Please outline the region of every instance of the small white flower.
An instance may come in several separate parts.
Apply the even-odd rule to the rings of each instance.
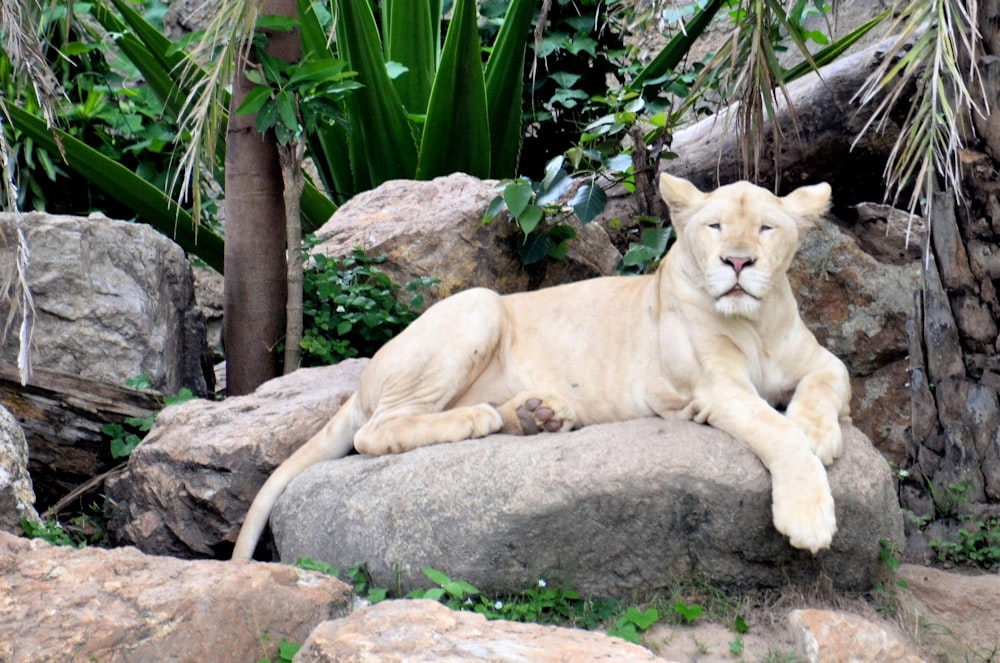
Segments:
[[[495,602],[494,607],[497,610],[501,610],[503,607],[503,602],[499,600]]]
[[[538,580],[538,586],[542,588],[546,587],[547,585],[546,580],[542,578]]]
[[[465,600],[465,605],[473,605],[473,601],[471,597],[470,597]]]

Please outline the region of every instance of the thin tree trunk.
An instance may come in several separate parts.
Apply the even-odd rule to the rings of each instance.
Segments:
[[[232,395],[249,393],[262,383],[278,375],[278,360],[275,349],[284,332],[287,287],[285,249],[286,229],[282,178],[274,135],[262,135],[255,130],[255,117],[238,115],[234,112],[253,86],[244,75],[248,62],[238,61],[233,86],[226,156],[226,219],[224,337],[227,359],[227,392]],[[289,62],[297,61],[300,50],[298,31],[272,33],[269,52]],[[295,0],[266,0],[261,14],[297,16]]]
[[[278,145],[284,188],[284,197],[286,224],[287,264],[287,278],[286,329],[284,351],[284,374],[291,373],[299,367],[302,355],[301,342],[303,334],[303,280],[302,229],[300,211],[300,200],[303,188],[302,157],[305,144],[297,140],[287,145]]]

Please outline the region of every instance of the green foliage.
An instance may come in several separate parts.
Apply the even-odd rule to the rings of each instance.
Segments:
[[[351,255],[339,260],[316,253],[311,254],[305,274],[303,305],[304,335],[301,344],[303,351],[302,366],[329,365],[350,357],[371,356],[383,345],[417,318],[424,304],[422,290],[434,284],[436,280],[425,277],[409,282],[404,289],[411,295],[407,301],[399,301],[400,288],[376,266],[386,261],[386,256],[370,257],[362,249],[355,249]]]
[[[64,522],[51,518],[45,518],[40,522],[22,519],[21,526],[28,538],[39,538],[53,545],[74,547],[79,549],[91,545],[106,547],[109,542],[102,508],[95,503],[90,506],[91,513],[82,513]]]
[[[608,630],[608,634],[637,644],[641,643],[640,632],[646,630],[659,620],[659,613],[653,606],[644,611],[634,607],[630,607],[617,621],[614,628]]]
[[[973,489],[973,485],[970,479],[966,478],[960,481],[951,483],[941,487],[928,480],[927,485],[932,498],[936,514],[944,517],[957,516],[963,505],[967,505],[969,501],[969,494]]]
[[[21,525],[27,537],[32,539],[37,538],[44,540],[53,545],[60,546],[68,546],[76,548],[82,548],[83,544],[70,535],[57,520],[47,519],[40,523],[22,518]]]
[[[649,217],[641,216],[636,219],[637,227],[635,231],[638,236],[638,242],[630,242],[628,247],[618,265],[618,271],[623,274],[638,273],[651,273],[655,270],[666,253],[674,237],[673,226],[666,226],[664,220],[657,217]]]
[[[688,604],[682,600],[678,600],[671,605],[673,611],[684,619],[685,623],[690,624],[704,615],[704,611],[701,605],[697,604]]]
[[[959,516],[959,522],[964,525],[958,530],[958,541],[931,540],[930,545],[935,550],[940,561],[960,565],[974,566],[990,570],[1000,568],[1000,519],[975,519],[970,516]]]
[[[258,663],[291,663],[300,649],[302,645],[282,639],[279,643],[278,647],[277,658],[265,657],[258,659]],[[261,636],[261,642],[265,645],[271,642],[271,637],[265,634]]]
[[[157,412],[143,417],[126,417],[122,424],[116,423],[103,424],[100,428],[101,432],[110,438],[111,456],[116,459],[127,458],[131,454],[155,423]],[[196,398],[188,388],[181,388],[176,395],[167,395],[162,398],[162,407],[183,403]],[[133,389],[152,389],[152,383],[148,375],[140,375],[126,380],[125,385]]]
[[[500,193],[488,206],[482,222],[487,223],[505,211],[516,221],[525,236],[518,246],[518,252],[523,264],[530,265],[547,258],[560,259],[565,257],[568,241],[576,237],[575,228],[565,223],[572,214],[583,224],[590,223],[603,211],[608,198],[597,182],[597,174],[584,172],[571,175],[564,169],[565,158],[559,155],[546,164],[544,178],[539,182],[534,182],[525,177],[503,181],[498,185]],[[575,191],[572,198],[566,199],[569,191]]]
[[[597,622],[610,616],[613,602],[598,602],[586,601],[576,592],[549,585],[546,580],[540,579],[537,584],[519,593],[509,594],[498,598],[485,596],[474,586],[464,581],[451,579],[445,574],[430,568],[424,568],[423,573],[438,586],[424,590],[415,590],[407,594],[407,598],[423,598],[436,600],[453,609],[473,611],[484,615],[489,619],[503,619],[511,621],[538,623],[577,623],[593,629]]]
[[[346,100],[352,130],[341,136],[340,144],[347,148],[340,153],[328,152],[318,165],[326,181],[339,183],[333,197],[348,196],[394,178],[428,179],[460,170],[482,177],[514,175],[500,170],[516,162],[521,137],[519,113],[509,112],[521,97],[522,71],[534,0],[511,0],[495,42],[497,46],[483,67],[476,3],[472,0],[457,0],[442,46],[434,18],[440,15],[440,3],[433,0],[398,0],[381,3],[381,34],[371,5],[365,0],[335,0],[337,14],[335,52],[355,70],[363,87]],[[387,59],[396,64],[394,80],[387,70]],[[406,25],[408,30],[392,29],[393,24]]]
[[[908,585],[904,579],[896,577],[896,573],[901,563],[901,555],[897,548],[889,540],[880,540],[880,559],[886,566],[888,570],[888,577],[886,581],[876,583],[873,593],[873,603],[876,610],[885,616],[894,617],[899,611],[898,595],[897,588],[906,589]]]
[[[298,558],[293,566],[307,570],[316,571],[344,581],[352,585],[356,595],[374,604],[386,599],[389,590],[382,588],[377,588],[372,585],[371,578],[364,564],[358,563],[348,568],[345,574],[342,574],[340,569],[324,562],[313,560],[309,558]]]
[[[309,51],[299,63],[293,65],[266,53],[269,40],[265,33],[257,32],[252,40],[260,69],[247,69],[246,77],[255,84],[236,110],[237,114],[256,115],[256,129],[263,134],[273,130],[279,143],[286,145],[302,140],[304,131],[312,134],[322,130],[325,125],[337,125],[343,128],[348,127],[343,101],[349,91],[361,87],[358,82],[351,80],[357,73],[347,70],[345,62]],[[262,17],[258,21],[258,30],[266,28],[277,29],[286,23],[278,25],[265,19],[278,17]]]
[[[162,189],[166,184],[168,166],[177,149],[176,136],[168,122],[163,121],[163,106],[150,89],[134,85],[138,72],[133,68],[114,62],[113,47],[103,41],[95,27],[88,22],[72,20],[67,4],[51,3],[44,9],[38,30],[43,40],[46,58],[65,93],[62,103],[56,104],[57,118],[67,137],[86,143],[99,155],[120,164]],[[66,169],[60,152],[20,128],[14,128],[12,143],[17,146],[19,207],[53,212],[86,214],[94,208],[128,219],[132,214],[102,189],[76,177]],[[8,98],[24,101],[18,108],[30,116],[39,116],[41,111],[33,94],[23,94],[6,54],[0,50],[0,88]],[[88,12],[92,3],[76,3],[75,11]],[[14,127],[21,124],[12,117]]]
[[[729,642],[729,647],[730,653],[734,656],[740,656],[744,650],[744,641],[743,636],[749,631],[749,627],[742,615],[737,615],[732,626],[733,630],[736,634],[735,638]]]

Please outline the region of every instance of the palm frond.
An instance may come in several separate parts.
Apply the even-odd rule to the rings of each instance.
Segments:
[[[978,0],[911,0],[901,7],[891,32],[900,36],[856,96],[861,104],[875,104],[875,109],[861,133],[884,130],[890,120],[891,113],[903,105],[909,108],[897,140],[890,154],[885,171],[887,195],[895,203],[903,192],[910,190],[908,206],[912,216],[925,201],[929,202],[939,183],[961,200],[962,192],[959,153],[965,142],[966,120],[970,113],[989,114],[988,102],[976,61],[976,51],[980,36],[977,29]]]

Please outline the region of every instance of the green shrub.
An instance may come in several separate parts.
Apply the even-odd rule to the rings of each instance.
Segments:
[[[372,355],[383,345],[416,319],[424,305],[423,290],[437,281],[425,277],[409,282],[404,289],[411,295],[407,301],[399,301],[400,288],[376,266],[386,261],[386,256],[371,257],[358,248],[349,256],[339,259],[313,253],[308,261],[303,290],[304,335],[302,340],[303,366],[330,365],[347,358]]]

